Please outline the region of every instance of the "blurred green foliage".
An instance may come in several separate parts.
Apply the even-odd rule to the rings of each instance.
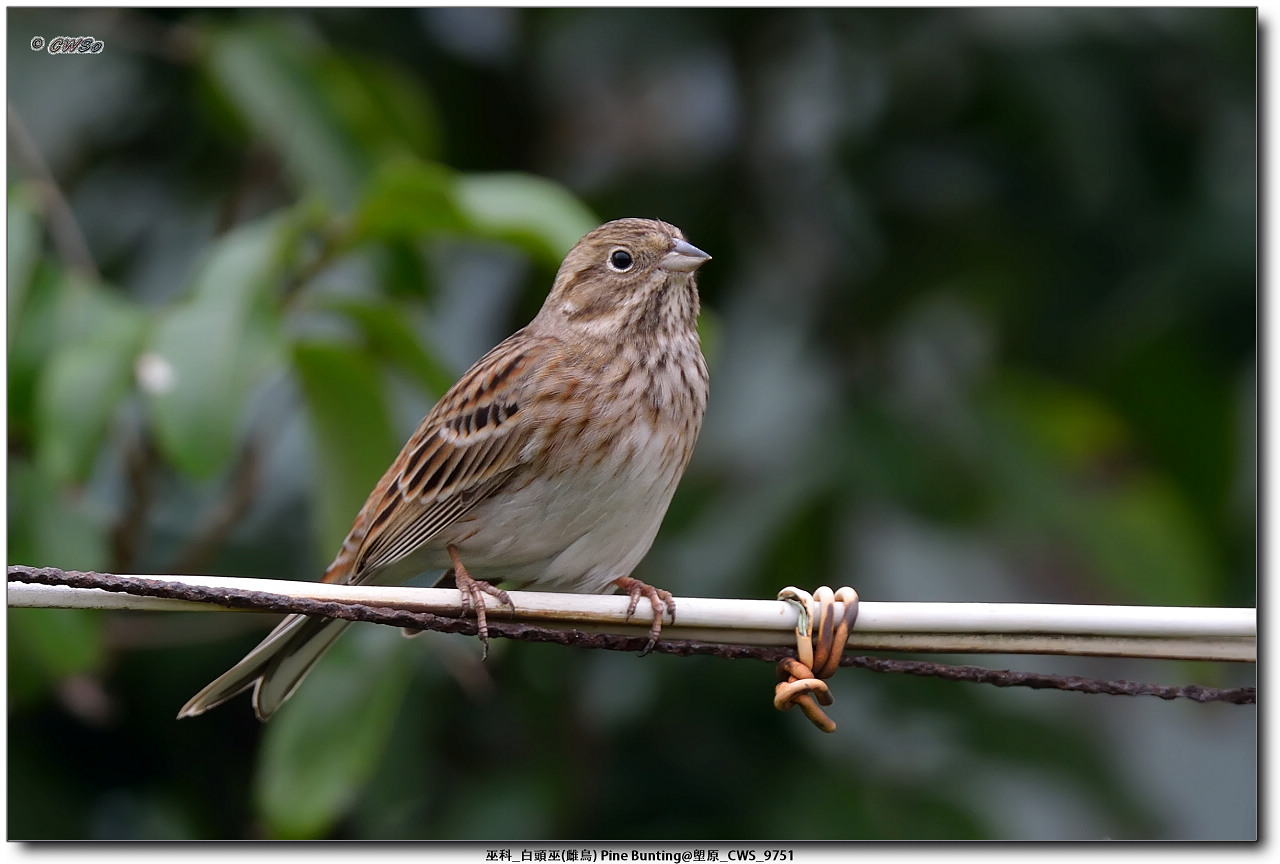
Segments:
[[[8,559],[15,564],[316,579],[372,485],[414,425],[463,368],[537,310],[563,253],[599,220],[635,215],[667,218],[716,257],[701,277],[713,397],[703,438],[641,577],[685,595],[770,597],[784,585],[854,584],[867,599],[1254,605],[1256,592],[1256,22],[1254,10],[538,10],[9,10]],[[262,635],[256,617],[9,611],[9,838],[283,837],[506,839],[1252,838],[1257,832],[1256,716],[1253,709],[1007,691],[849,671],[834,679],[836,735],[769,708],[772,669],[700,658],[581,655],[552,646],[498,644],[483,667],[467,641],[354,627],[270,726],[255,724],[246,700],[179,724],[176,708]],[[995,657],[992,664],[1144,680],[1245,683],[1252,668]],[[102,54],[70,57],[30,51],[30,38],[70,33],[103,39]]]

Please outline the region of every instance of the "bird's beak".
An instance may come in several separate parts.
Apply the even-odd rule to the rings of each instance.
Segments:
[[[668,271],[683,272],[687,273],[695,270],[708,260],[710,260],[712,256],[683,240],[675,239],[670,250],[659,263],[660,268]]]

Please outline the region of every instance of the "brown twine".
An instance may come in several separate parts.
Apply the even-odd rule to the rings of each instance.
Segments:
[[[793,587],[788,587],[778,594],[778,599],[794,603],[801,609],[797,625],[797,658],[785,658],[777,664],[778,683],[775,688],[774,707],[782,712],[798,706],[812,723],[824,732],[834,732],[837,726],[820,707],[832,704],[833,698],[824,680],[830,677],[841,664],[844,648],[858,612],[858,596],[852,588],[846,586],[835,591],[823,585],[813,595]],[[836,620],[836,601],[844,603],[844,614]]]

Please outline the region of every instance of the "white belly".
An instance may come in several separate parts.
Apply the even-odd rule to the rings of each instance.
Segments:
[[[629,575],[651,547],[685,464],[675,440],[640,424],[598,464],[566,466],[549,479],[522,478],[505,487],[446,530],[431,546],[457,545],[464,564],[473,577],[495,583],[510,582],[514,587],[535,590],[601,593],[610,590],[614,579]]]

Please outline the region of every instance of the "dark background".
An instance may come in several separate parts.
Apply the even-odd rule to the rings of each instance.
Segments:
[[[771,598],[783,585],[853,584],[867,600],[1254,606],[1256,589],[1256,22],[1254,10],[93,10],[8,10],[8,561],[68,568],[316,579],[365,495],[425,411],[459,372],[538,309],[563,252],[597,222],[628,215],[664,218],[715,257],[701,275],[712,397],[704,433],[654,549],[635,575],[686,596]],[[251,647],[269,624],[257,616],[12,610],[8,614],[9,839],[290,837],[503,839],[1254,838],[1257,828],[1256,712],[1253,708],[1013,690],[847,671],[833,678],[835,735],[770,708],[773,669],[746,661],[605,654],[498,641],[483,668],[472,640],[355,627],[269,727],[253,721],[247,698],[190,721],[172,719],[182,702]],[[1217,687],[1253,683],[1252,666],[996,656],[991,666]],[[29,41],[90,34],[105,43],[97,55],[51,56]]]

